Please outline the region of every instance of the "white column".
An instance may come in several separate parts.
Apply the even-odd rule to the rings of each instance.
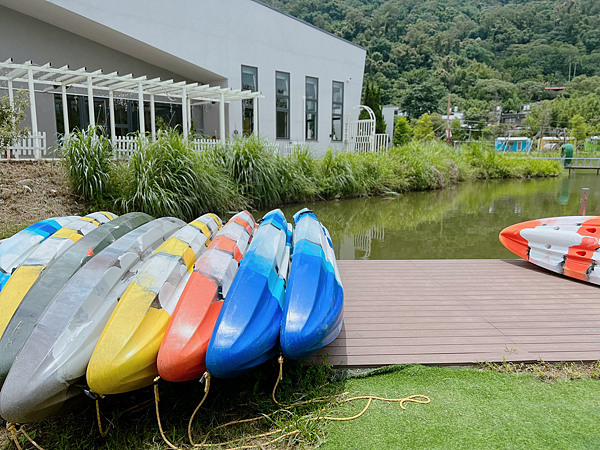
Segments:
[[[182,119],[183,137],[186,138],[188,137],[188,120],[187,113],[188,115],[187,102],[187,91],[185,87],[182,90]]]
[[[31,122],[32,126],[32,132],[35,137],[34,139],[35,147],[35,158],[38,159],[40,158],[40,154],[39,141],[37,137],[38,131],[37,114],[36,107],[35,90],[33,76],[33,70],[29,68],[28,73],[28,85],[30,105]]]
[[[13,85],[12,80],[8,80],[8,89],[9,101],[11,106],[14,106],[13,87]]]
[[[253,103],[253,128],[252,133],[256,135],[258,134],[258,98],[254,97],[252,101]]]
[[[116,140],[116,120],[114,106],[114,94],[113,90],[109,90],[109,106],[110,128],[110,133],[113,144]]]
[[[64,133],[64,137],[67,137],[69,133],[69,126],[68,107],[66,85],[63,84],[61,88],[62,88],[62,101],[63,117]]]
[[[155,111],[154,94],[150,94],[150,112],[151,128],[152,138],[155,139],[156,137],[156,132],[155,115]]]
[[[88,76],[87,80],[88,98],[88,108],[89,120],[89,124],[91,127],[95,127],[95,120],[94,103],[93,94],[92,81],[92,77]]]
[[[219,112],[219,139],[221,143],[225,143],[225,104],[224,93],[222,92],[220,93]]]
[[[188,112],[188,130],[190,130],[191,132],[192,118],[191,99],[192,98],[188,98],[187,102]]]
[[[139,113],[139,130],[141,134],[145,133],[145,121],[144,106],[144,102],[143,87],[141,81],[138,86],[138,91]]]

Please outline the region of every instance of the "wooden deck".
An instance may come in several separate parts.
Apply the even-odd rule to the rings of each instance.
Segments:
[[[409,363],[461,365],[482,362],[587,361],[600,360],[600,287],[554,274],[523,260],[405,260],[401,261],[338,261],[345,292],[345,306],[344,325],[338,338],[320,352],[329,354],[328,362],[336,366],[365,367]]]

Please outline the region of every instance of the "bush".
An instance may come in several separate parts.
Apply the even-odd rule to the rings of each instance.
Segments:
[[[109,195],[111,175],[113,168],[112,158],[113,154],[111,143],[101,132],[100,127],[90,127],[86,130],[75,130],[62,140],[61,149],[67,177],[73,190],[87,200],[98,201]]]

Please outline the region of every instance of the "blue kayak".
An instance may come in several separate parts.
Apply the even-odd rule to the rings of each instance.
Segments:
[[[61,228],[70,222],[79,218],[76,215],[71,217],[60,217],[43,220],[27,227],[9,238],[3,241],[0,250],[0,292],[12,274],[35,248],[42,242]]]
[[[319,349],[333,341],[341,331],[343,316],[343,289],[329,232],[319,221],[313,212],[305,208],[297,212],[294,216],[295,227],[293,234],[294,244],[282,318],[280,337],[282,351],[285,357],[297,360],[306,358]]]
[[[277,355],[278,351],[278,342],[289,262],[291,239],[291,227],[280,210],[276,209],[266,214],[256,231],[245,257],[241,261],[240,266],[224,302],[211,337],[206,356],[207,369],[214,377],[228,378],[238,376]]]

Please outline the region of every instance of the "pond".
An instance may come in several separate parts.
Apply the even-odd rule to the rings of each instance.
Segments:
[[[460,184],[453,188],[438,191],[412,192],[393,197],[381,197],[310,203],[305,205],[289,205],[282,208],[289,222],[297,210],[304,206],[313,209],[323,224],[330,230],[337,257],[342,260],[363,259],[428,259],[517,258],[514,254],[505,249],[498,239],[499,232],[504,228],[515,223],[538,218],[578,214],[582,187],[590,188],[587,215],[600,214],[600,176],[590,172],[586,173],[581,172],[573,175],[547,179],[480,181]]]

